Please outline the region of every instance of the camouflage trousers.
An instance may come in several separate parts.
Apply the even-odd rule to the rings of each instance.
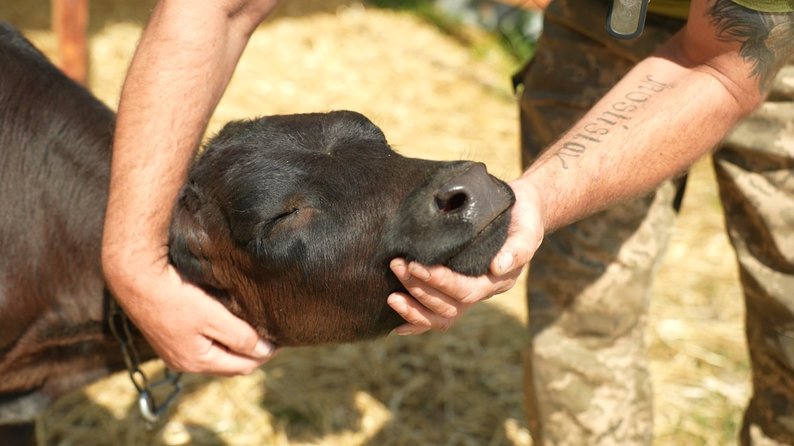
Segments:
[[[652,400],[643,340],[653,274],[668,241],[684,186],[684,181],[667,181],[653,194],[626,202],[548,235],[531,264],[528,282],[530,342],[525,358],[525,397],[531,431],[536,445],[644,445],[652,442]],[[737,256],[746,303],[746,332],[752,366],[753,395],[746,413],[740,439],[742,444],[794,444],[794,65],[785,67],[767,101],[734,129],[712,156],[729,235]],[[556,0],[544,16],[544,29],[533,60],[517,79],[524,85],[520,99],[524,167],[567,129],[629,70],[682,25],[680,21],[650,16],[643,36],[627,43],[608,37],[604,31],[605,4],[589,0]]]

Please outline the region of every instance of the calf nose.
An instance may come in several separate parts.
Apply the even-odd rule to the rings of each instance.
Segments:
[[[466,169],[441,185],[435,195],[435,205],[439,213],[444,216],[454,216],[469,222],[473,225],[476,232],[480,231],[489,223],[512,204],[513,196],[506,186],[497,182],[488,174],[484,165],[480,163],[473,163]]]

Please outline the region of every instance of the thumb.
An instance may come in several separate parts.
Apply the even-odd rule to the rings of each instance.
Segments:
[[[492,274],[496,276],[502,276],[524,267],[530,260],[534,250],[530,251],[524,242],[523,244],[518,237],[510,237],[505,244],[493,260],[490,269]]]
[[[517,180],[510,184],[516,196],[516,202],[512,212],[511,221],[508,231],[508,236],[503,246],[493,260],[490,268],[493,275],[502,276],[520,269],[527,265],[542,242],[545,231],[540,195],[536,189],[530,184],[526,185]]]
[[[234,315],[219,303],[220,309],[214,313],[211,319],[205,327],[204,332],[206,336],[223,345],[231,351],[237,354],[258,359],[266,359],[273,355],[275,348],[271,343],[259,338],[257,331],[247,323]]]
[[[519,226],[519,229],[508,233],[508,237],[503,246],[492,261],[490,269],[492,274],[496,276],[502,276],[521,269],[528,264],[542,241],[543,237],[543,229],[537,229],[534,230],[530,227]]]

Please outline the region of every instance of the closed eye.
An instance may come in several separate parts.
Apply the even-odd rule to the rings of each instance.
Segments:
[[[299,208],[294,208],[287,211],[283,212],[279,214],[267,221],[263,223],[261,231],[262,235],[267,236],[273,229],[277,225],[293,215],[301,209]]]

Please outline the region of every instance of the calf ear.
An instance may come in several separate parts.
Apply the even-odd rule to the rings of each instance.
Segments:
[[[211,262],[206,256],[211,243],[202,214],[206,211],[206,204],[199,193],[192,184],[187,184],[181,189],[173,211],[172,220],[169,233],[169,259],[171,263],[183,277],[190,282],[205,288],[210,287],[218,290],[219,286],[212,274]]]

